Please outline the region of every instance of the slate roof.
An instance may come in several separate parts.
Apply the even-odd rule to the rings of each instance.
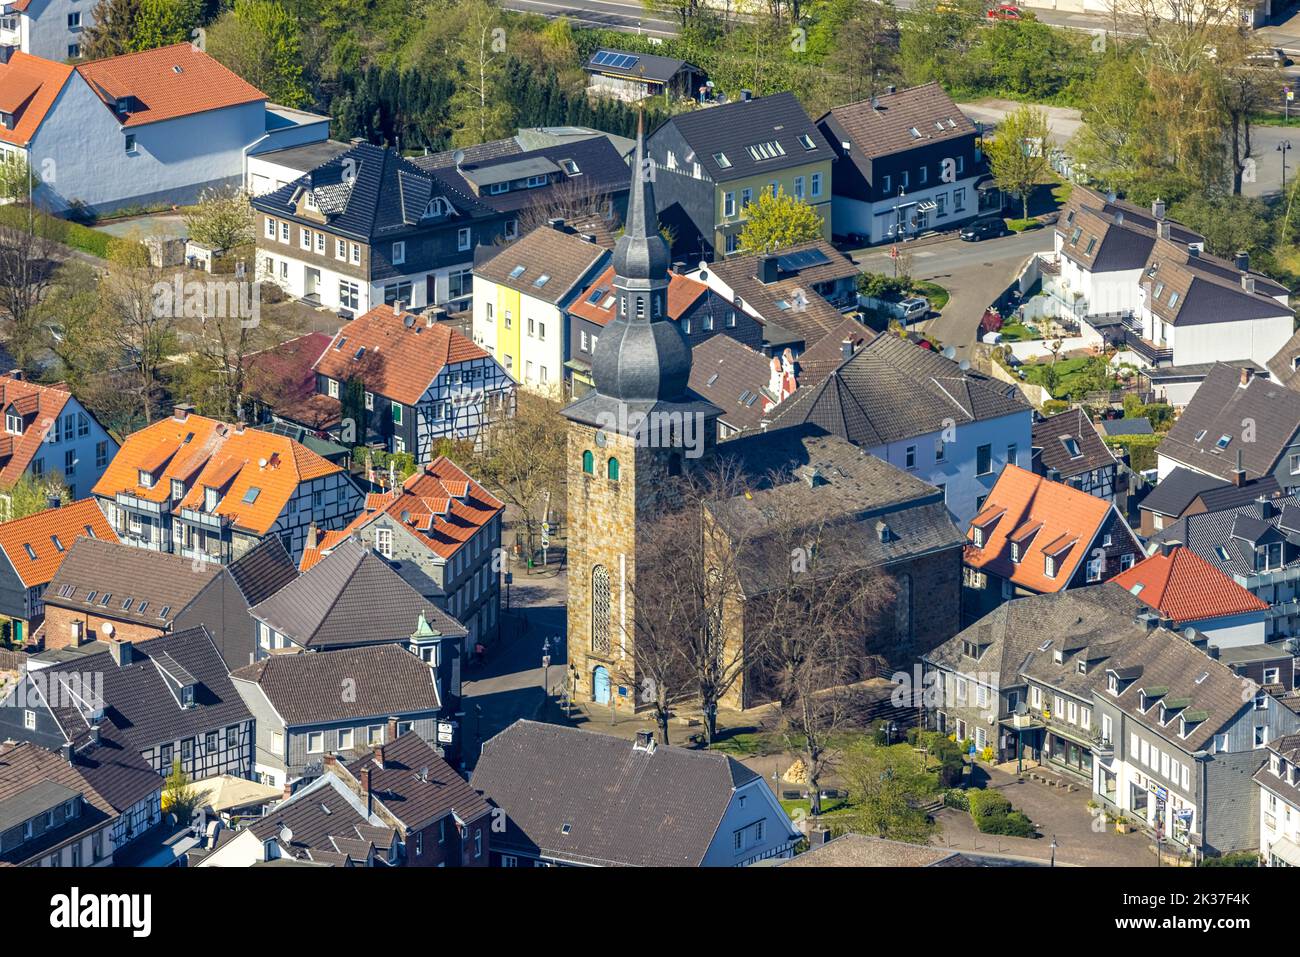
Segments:
[[[229,520],[235,527],[259,536],[268,533],[302,482],[343,471],[341,466],[330,462],[288,437],[238,425],[231,425],[191,412],[164,418],[129,435],[93,490],[94,495],[112,499],[120,492],[157,504],[172,501],[173,512],[182,508],[203,509],[205,486],[222,491],[213,514]],[[185,483],[185,496],[178,501],[172,500],[171,483],[174,478]],[[140,471],[149,472],[154,483],[147,487],[140,483]]]
[[[679,71],[690,66],[685,60],[649,54],[635,53],[604,47],[594,50],[583,68],[587,72],[600,73],[643,81],[651,81],[665,83],[672,79]],[[593,62],[597,56],[605,53],[615,53],[637,58],[636,62],[624,68],[618,68]]]
[[[1114,508],[1108,501],[1008,464],[990,491],[981,512],[972,519],[964,560],[968,566],[985,571],[1042,594],[1066,588]],[[1056,576],[1046,576],[1045,557],[1055,557]],[[976,528],[983,528],[984,543],[981,548],[974,545]],[[1020,561],[1011,560],[1012,542],[1019,544]]]
[[[119,667],[107,651],[46,669],[43,675],[48,682],[58,681],[61,675],[78,676],[88,673],[103,673],[103,705],[102,732],[139,752],[159,744],[201,734],[249,720],[251,715],[231,683],[224,661],[206,629],[201,626],[133,645],[131,662]],[[87,715],[73,705],[54,707],[54,714],[66,738],[77,747],[92,739],[93,714]],[[180,664],[197,681],[194,707],[184,708],[155,661],[165,656]]]
[[[866,449],[906,438],[938,432],[945,428],[945,420],[955,420],[958,425],[1018,414],[1030,415],[1030,406],[1017,396],[1007,394],[999,384],[975,372],[960,369],[958,364],[891,333],[880,333],[817,385],[799,390],[776,410],[773,420],[774,429],[809,421]]]
[[[1002,687],[1024,683],[1021,676],[1029,668],[1035,677],[1082,695],[1086,689],[1083,683],[1064,687],[1065,671],[1077,672],[1077,663],[1082,652],[1085,661],[1097,661],[1112,654],[1116,645],[1146,631],[1136,620],[1136,614],[1146,607],[1128,592],[1108,582],[1095,586],[1024,597],[1005,602],[922,657],[927,661],[959,673],[987,673],[995,676]],[[1069,651],[1065,670],[1054,663],[1054,651]],[[968,642],[981,650],[978,658],[972,659],[963,652]],[[1078,675],[1090,687],[1093,674],[1091,667],[1088,675]]]
[[[707,178],[715,183],[720,183],[762,176],[774,171],[819,161],[832,161],[835,154],[792,92],[782,92],[746,101],[738,100],[726,104],[696,109],[670,118],[664,125],[672,125],[694,152]],[[755,159],[747,147],[776,141],[780,143],[783,153],[768,159]],[[815,147],[809,151],[800,142],[799,137],[807,135]],[[714,156],[723,152],[731,165],[723,167]]]
[[[342,866],[350,855],[353,864],[364,866],[370,848],[388,850],[396,836],[394,829],[383,828],[377,816],[367,815],[363,804],[335,775],[325,774],[272,809],[248,828],[261,841],[276,840],[286,858]],[[291,838],[287,843],[280,838],[287,827]],[[340,844],[349,849],[340,851]],[[375,837],[383,843],[376,845]]]
[[[1254,548],[1256,544],[1284,541],[1285,560],[1293,565],[1300,545],[1300,494],[1247,503],[1233,508],[1186,515],[1154,536],[1153,542],[1181,542],[1214,567],[1240,582],[1257,574],[1254,561]]]
[[[313,366],[314,372],[342,382],[355,378],[361,380],[369,391],[409,406],[418,405],[431,385],[445,368],[477,359],[488,358],[489,354],[452,325],[434,322],[432,318],[397,311],[396,306],[381,304],[345,324],[335,335]]]
[[[716,334],[693,348],[689,386],[692,391],[708,400],[722,410],[721,421],[732,427],[743,431],[759,428],[778,398],[770,392],[771,364],[780,360],[767,357],[725,334]]]
[[[385,514],[402,522],[415,538],[441,559],[448,560],[504,510],[505,506],[461,468],[445,456],[441,456],[408,477],[400,486],[385,493],[372,493],[367,496],[361,513],[344,529],[326,533],[319,542],[306,548],[301,563],[304,573],[351,535]],[[490,547],[496,547],[499,542],[488,542]]]
[[[859,155],[868,160],[932,145],[952,139],[975,134],[976,129],[972,121],[962,113],[937,81],[880,95],[870,99],[833,108],[828,115],[832,116],[850,137],[853,147],[847,154],[852,161]]]
[[[1032,439],[1034,447],[1041,450],[1040,460],[1044,469],[1055,469],[1063,480],[1098,469],[1116,465],[1116,461],[1086,414],[1080,409],[1071,409],[1034,423],[1032,427]]]
[[[1088,272],[1103,272],[1137,269],[1146,265],[1156,241],[1157,221],[1153,209],[1136,206],[1123,200],[1110,199],[1083,186],[1073,191],[1061,210],[1056,227],[1057,236],[1063,237],[1061,254],[1074,261]],[[1205,242],[1201,235],[1168,219],[1171,239],[1186,248],[1187,244]]]
[[[269,536],[225,568],[250,607],[263,601],[296,578],[298,574],[297,569],[278,536]]]
[[[1253,780],[1257,783],[1294,804],[1300,805],[1300,777],[1294,769],[1300,765],[1300,734],[1289,734],[1268,743],[1268,750],[1278,755],[1282,760],[1281,766],[1282,776],[1273,773],[1270,761],[1265,761],[1253,776]],[[1290,766],[1293,783],[1287,781],[1287,765]]]
[[[755,773],[727,755],[658,745],[652,752],[638,750],[625,738],[520,719],[485,743],[470,783],[493,805],[502,808],[508,819],[507,833],[493,835],[493,849],[537,849],[543,856],[592,864],[663,867],[700,866],[736,789],[758,778]]]
[[[163,787],[163,779],[143,758],[139,752],[128,745],[122,734],[112,727],[102,726],[98,742],[88,742],[72,753],[71,763],[87,782],[118,812],[124,812]]]
[[[1142,501],[1139,508],[1163,515],[1175,517],[1180,516],[1203,492],[1231,485],[1229,482],[1177,465]]]
[[[744,560],[737,565],[742,587],[746,595],[756,595],[788,576],[789,556],[764,545],[774,510],[777,516],[807,516],[810,526],[826,523],[818,550],[828,565],[869,568],[960,546],[963,538],[950,517],[938,489],[834,436],[810,426],[742,435],[718,447],[718,459],[726,458],[752,483],[744,493],[725,501],[708,503],[709,511],[722,528],[737,541],[747,541]],[[887,532],[882,540],[881,523]]]
[[[375,552],[349,537],[311,568],[249,611],[251,615],[306,649],[319,650],[348,645],[403,642],[415,632],[422,612],[431,626],[442,634],[463,637],[467,634],[463,626],[422,597]]]
[[[475,277],[515,290],[527,296],[555,305],[563,303],[578,290],[578,285],[609,256],[608,250],[598,244],[589,242],[577,234],[543,225],[503,248],[490,259],[475,265]],[[543,286],[536,285],[546,276]],[[515,275],[521,266],[524,270]]]
[[[191,560],[180,556],[82,536],[69,549],[43,597],[46,604],[165,630],[222,570],[220,565],[202,561],[197,568]]]
[[[1187,752],[1196,752],[1209,744],[1214,736],[1245,708],[1251,707],[1258,685],[1205,653],[1176,633],[1157,628],[1128,638],[1105,665],[1107,669],[1132,677],[1116,696],[1105,690],[1098,692],[1138,723]],[[1139,693],[1144,689],[1151,695],[1160,689],[1163,702],[1186,702],[1185,706],[1174,712],[1168,725],[1160,725],[1158,706],[1144,714],[1139,708]],[[1178,713],[1190,715],[1201,713],[1205,717],[1190,727],[1185,738],[1180,733]]]
[[[436,173],[441,181],[450,185],[459,193],[472,196],[481,204],[501,212],[512,212],[531,207],[545,208],[549,203],[590,205],[589,200],[615,197],[627,192],[631,183],[631,170],[625,158],[607,136],[593,130],[591,136],[528,150],[522,149],[514,138],[504,141],[514,145],[514,150],[497,152],[492,143],[466,149],[466,157],[457,171],[451,152],[410,159],[416,167]],[[550,180],[546,186],[510,190],[495,195],[474,185],[474,179],[498,179],[507,164],[532,161],[546,164]],[[570,163],[578,169],[575,175],[567,173],[566,168]]]
[[[950,849],[928,845],[909,843],[849,832],[787,860],[777,862],[774,866],[785,867],[931,867],[978,866],[975,862]]]
[[[410,829],[419,829],[452,813],[461,822],[472,822],[492,811],[481,795],[440,757],[436,751],[413,730],[382,746],[382,766],[378,759],[378,752],[373,752],[347,766],[346,772],[359,781],[362,769],[369,767],[371,774],[371,794],[394,817]]]
[[[1232,482],[1239,455],[1248,480],[1272,471],[1285,448],[1300,428],[1300,393],[1259,377],[1252,377],[1247,385],[1241,386],[1241,369],[1219,363],[1209,373],[1160,445],[1159,455],[1198,471]],[[1243,422],[1253,421],[1253,441],[1243,440]],[[1222,436],[1229,438],[1226,448],[1217,451]]]
[[[765,283],[759,278],[763,256],[738,254],[701,267],[706,272],[711,271],[732,290],[733,297],[762,321],[765,327],[764,338],[769,344],[784,344],[792,339],[811,346],[843,323],[844,315],[813,289],[812,285],[857,276],[857,265],[824,240],[819,239],[785,248],[775,255],[784,256],[809,250],[818,250],[826,256],[828,262],[792,272],[779,272],[775,282]]]
[[[442,196],[455,211],[450,219],[463,226],[474,220],[498,216],[497,210],[456,185],[459,178],[447,178],[439,171],[424,170],[393,150],[360,143],[279,189],[250,199],[254,208],[277,216],[299,218],[295,199],[303,189],[312,189],[317,205],[326,215],[328,228],[333,232],[368,244],[401,236],[421,227],[432,228],[447,224],[448,217],[423,218],[430,200]]]
[[[0,548],[24,585],[30,588],[47,584],[56,573],[69,549],[80,536],[92,537],[116,542],[116,536],[96,501],[90,497],[70,504],[44,510],[33,515],[0,524]]]
[[[58,753],[28,742],[0,744],[0,831],[7,830],[78,795],[83,797],[80,815],[64,824],[20,844],[0,855],[0,861],[16,866],[38,857],[77,835],[99,828],[116,818],[121,810],[100,794],[82,774]],[[161,779],[154,773],[155,788],[161,787]]]
[[[430,665],[396,644],[377,644],[318,653],[272,655],[231,672],[231,679],[256,684],[288,727],[364,718],[385,718],[389,716],[436,711],[441,707],[434,672]],[[354,692],[343,697],[338,690],[346,686]]]
[[[1173,547],[1166,554],[1159,550],[1111,580],[1177,624],[1214,618],[1263,612],[1270,606],[1186,547]]]
[[[1262,274],[1238,269],[1233,264],[1203,252],[1194,252],[1185,245],[1165,239],[1157,239],[1142,274],[1148,308],[1161,320],[1177,327],[1204,324],[1213,324],[1294,315],[1293,310],[1276,297],[1286,297],[1289,290]],[[1253,290],[1243,287],[1243,280],[1253,282]]]
[[[1145,417],[1110,419],[1104,419],[1096,423],[1104,437],[1109,437],[1140,435],[1154,435],[1154,429],[1149,419]]]

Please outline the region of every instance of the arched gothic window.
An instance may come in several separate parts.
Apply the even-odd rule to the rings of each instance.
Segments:
[[[593,651],[597,653],[608,654],[610,650],[610,583],[608,571],[604,566],[598,565],[593,567],[591,589],[591,638]]]

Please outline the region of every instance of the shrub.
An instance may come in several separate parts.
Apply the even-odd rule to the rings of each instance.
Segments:
[[[1019,837],[1036,837],[1036,831],[1032,823],[1026,815],[1013,809],[1009,799],[997,791],[982,790],[972,792],[968,795],[969,811],[978,830],[983,833]]]
[[[945,806],[959,810],[966,811],[970,809],[968,792],[959,789],[949,789],[944,793],[943,800]]]
[[[1247,851],[1239,851],[1215,857],[1207,857],[1201,861],[1200,866],[1205,867],[1257,867],[1261,865],[1258,853]]]
[[[1046,416],[1051,416],[1068,410],[1070,406],[1068,401],[1055,399],[1051,399],[1044,402],[1043,407],[1043,414]]]
[[[1156,451],[1164,436],[1161,432],[1154,435],[1137,435],[1109,437],[1105,440],[1108,446],[1128,453],[1130,468],[1139,472],[1156,467]]]
[[[907,276],[892,276],[880,273],[863,273],[858,276],[857,285],[859,293],[864,296],[887,301],[902,299],[912,291],[913,286],[911,278]]]
[[[1034,229],[1042,228],[1042,223],[1033,218],[1023,219],[1019,219],[1013,218],[1006,221],[1007,227],[1014,232],[1021,232]]]
[[[988,309],[985,312],[981,320],[980,327],[981,334],[986,334],[999,331],[1003,325],[1003,318],[998,314],[996,310]]]

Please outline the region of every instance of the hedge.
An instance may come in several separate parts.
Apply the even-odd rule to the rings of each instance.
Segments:
[[[1130,468],[1139,472],[1156,467],[1156,450],[1164,437],[1163,432],[1152,435],[1133,435],[1108,437],[1104,440],[1108,446],[1128,452]]]
[[[1021,812],[1014,810],[1009,800],[998,791],[978,790],[968,793],[969,812],[978,830],[983,833],[1019,837],[1036,837],[1036,830],[1028,817]]]
[[[50,238],[65,245],[102,259],[107,258],[109,245],[113,238],[110,234],[75,223],[37,212],[35,216],[48,229],[47,234]],[[25,205],[11,204],[0,207],[0,224],[26,230],[29,224],[29,213]]]

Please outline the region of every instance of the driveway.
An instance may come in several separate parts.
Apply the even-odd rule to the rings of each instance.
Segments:
[[[939,340],[944,346],[954,346],[958,359],[970,358],[971,347],[978,341],[979,323],[987,306],[997,298],[1014,279],[1027,259],[1034,253],[1050,251],[1053,245],[1053,229],[1044,228],[976,243],[966,243],[955,238],[925,245],[900,245],[900,251],[911,258],[911,273],[914,279],[934,281],[948,290],[951,298],[940,316],[918,324],[916,328]],[[863,271],[889,273],[893,267],[887,245],[854,254]]]
[[[1156,860],[1148,838],[1140,833],[1118,834],[1112,828],[1094,827],[1095,817],[1086,806],[1092,795],[1086,790],[1066,792],[1027,779],[1022,783],[1013,775],[981,764],[979,772],[988,776],[987,786],[1001,791],[1011,802],[1012,806],[1028,815],[1043,836],[1036,839],[986,835],[977,831],[968,812],[945,808],[934,815],[943,830],[933,843],[956,850],[1008,855],[1050,861],[1052,856],[1051,843],[1056,842],[1055,861],[1062,865],[1098,867],[1155,867]]]

